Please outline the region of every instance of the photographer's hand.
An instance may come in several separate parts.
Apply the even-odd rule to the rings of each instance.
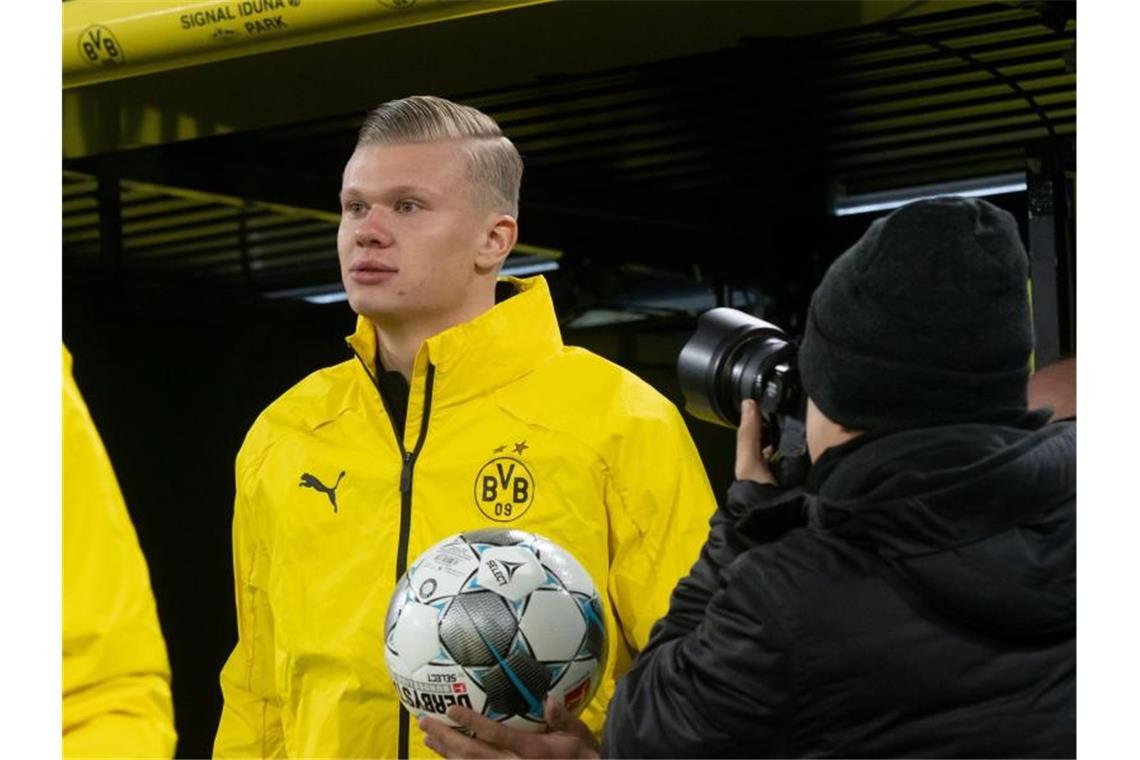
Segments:
[[[737,432],[737,445],[735,465],[735,476],[737,480],[749,480],[759,483],[777,485],[777,481],[770,468],[768,458],[772,453],[771,446],[765,448],[761,433],[762,425],[756,402],[749,399],[742,402],[741,413],[741,422]]]

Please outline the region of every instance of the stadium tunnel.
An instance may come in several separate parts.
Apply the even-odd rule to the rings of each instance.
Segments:
[[[75,372],[113,461],[149,564],[172,664],[180,756],[208,756],[221,705],[217,674],[235,639],[230,541],[234,456],[253,418],[276,396],[317,367],[341,361],[354,319],[341,293],[335,250],[340,175],[364,112],[384,100],[419,93],[445,96],[492,114],[524,156],[520,244],[506,266],[512,274],[542,273],[549,280],[566,342],[584,346],[633,370],[681,405],[674,363],[700,312],[716,305],[735,305],[799,334],[809,296],[831,261],[886,209],[916,195],[950,191],[984,194],[1017,216],[1030,252],[1038,363],[1075,351],[1076,4],[1047,2],[677,2],[587,3],[516,1],[478,4],[401,0],[333,4],[302,0],[119,3],[72,0],[63,3],[63,337],[75,356]],[[732,479],[733,433],[686,417],[717,492]]]

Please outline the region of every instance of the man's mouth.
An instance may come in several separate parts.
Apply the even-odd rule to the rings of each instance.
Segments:
[[[380,262],[359,262],[352,265],[349,272],[351,280],[359,284],[378,284],[391,279],[398,271],[394,266]]]

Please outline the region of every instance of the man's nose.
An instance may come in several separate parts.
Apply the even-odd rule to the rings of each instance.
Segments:
[[[388,247],[392,244],[393,238],[384,209],[378,206],[373,206],[357,226],[355,233],[356,246],[369,248],[373,247],[378,248]]]

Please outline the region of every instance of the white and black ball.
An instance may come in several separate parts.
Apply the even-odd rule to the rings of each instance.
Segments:
[[[384,631],[385,660],[400,699],[414,716],[429,714],[448,722],[443,714],[453,703],[466,706],[509,726],[536,731],[544,729],[543,703],[552,694],[573,714],[579,714],[593,696],[604,672],[607,650],[607,633],[602,603],[589,573],[567,551],[542,536],[518,530],[487,529],[458,534],[435,544],[419,556],[398,583],[388,609]]]

